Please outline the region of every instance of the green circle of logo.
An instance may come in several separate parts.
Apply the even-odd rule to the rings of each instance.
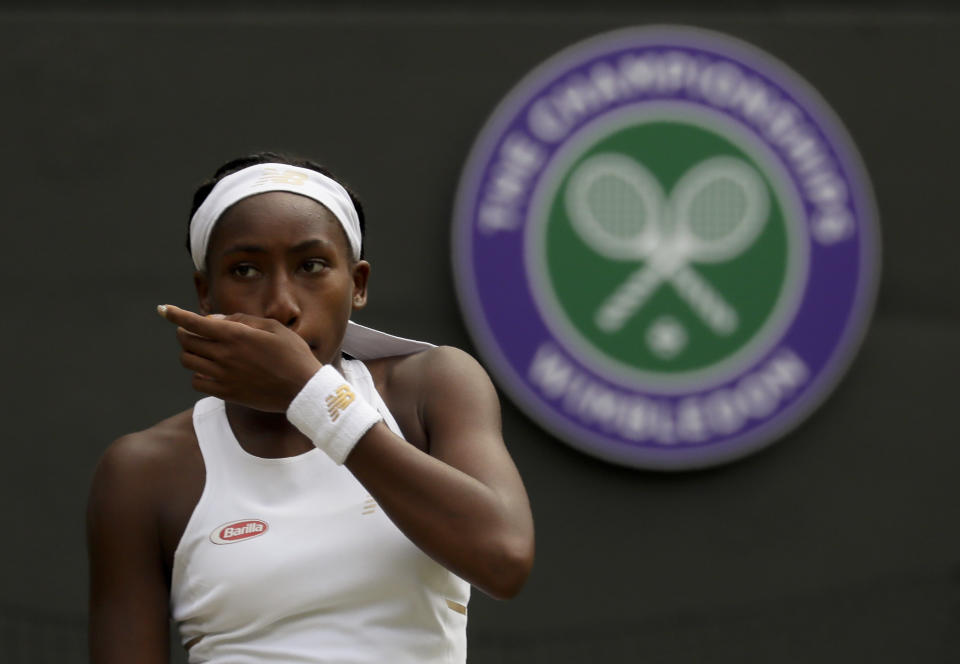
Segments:
[[[797,223],[795,196],[791,196],[787,176],[770,167],[772,158],[715,117],[700,117],[686,109],[664,107],[650,111],[628,110],[626,123],[606,118],[567,149],[544,181],[536,197],[528,241],[530,272],[535,274],[544,315],[559,336],[603,362],[626,381],[677,386],[724,376],[766,349],[765,338],[794,309],[806,238]]]

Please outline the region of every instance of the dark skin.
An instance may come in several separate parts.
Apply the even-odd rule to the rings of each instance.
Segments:
[[[170,306],[163,313],[176,326],[183,365],[192,371],[195,390],[225,399],[230,425],[244,450],[261,457],[289,457],[313,449],[313,443],[288,422],[283,412],[308,379],[325,363],[340,369],[340,349],[350,313],[366,304],[369,263],[353,260],[342,227],[322,205],[293,193],[273,192],[244,199],[226,212],[216,226],[208,250],[208,270],[195,275],[201,315]],[[379,422],[360,439],[345,464],[402,532],[427,554],[492,597],[507,598],[518,593],[533,563],[533,525],[528,500],[518,473],[502,441],[498,398],[485,372],[471,357],[453,348],[441,347],[421,353],[366,362],[377,388],[404,433],[401,439]],[[90,638],[93,663],[129,662],[132,651],[143,664],[167,662],[170,579],[174,553],[204,486],[205,470],[192,423],[192,411],[182,412],[146,430],[120,438],[107,449],[95,473],[88,509],[88,538],[90,557]]]

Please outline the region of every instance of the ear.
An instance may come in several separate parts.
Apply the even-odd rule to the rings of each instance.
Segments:
[[[359,260],[354,265],[352,269],[353,286],[352,301],[352,306],[354,310],[362,309],[367,304],[367,287],[370,271],[370,264],[364,260]]]
[[[198,299],[200,314],[207,315],[212,313],[213,309],[211,305],[209,294],[209,278],[204,272],[198,271],[194,271],[194,283]]]

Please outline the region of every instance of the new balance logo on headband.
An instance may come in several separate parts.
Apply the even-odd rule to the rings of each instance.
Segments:
[[[355,394],[348,384],[343,384],[337,388],[335,392],[327,397],[326,401],[331,421],[336,421],[339,417],[341,412],[346,410],[355,399]]]
[[[267,168],[260,178],[256,181],[255,186],[266,184],[283,184],[297,186],[303,185],[307,180],[307,174],[300,171],[288,169]]]

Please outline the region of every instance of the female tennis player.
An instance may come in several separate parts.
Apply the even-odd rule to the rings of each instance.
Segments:
[[[174,618],[191,663],[337,662],[465,662],[465,627],[470,584],[499,599],[517,594],[533,562],[533,524],[525,489],[501,438],[498,398],[483,368],[462,351],[399,338],[351,323],[351,312],[366,305],[370,266],[363,258],[363,215],[356,198],[319,166],[270,152],[226,163],[195,195],[188,244],[195,266],[198,313],[166,304],[157,309],[176,331],[182,365],[193,372],[192,387],[205,395],[192,409],[113,442],[100,461],[94,477],[88,509],[91,653],[94,664],[168,662],[168,620]]]

